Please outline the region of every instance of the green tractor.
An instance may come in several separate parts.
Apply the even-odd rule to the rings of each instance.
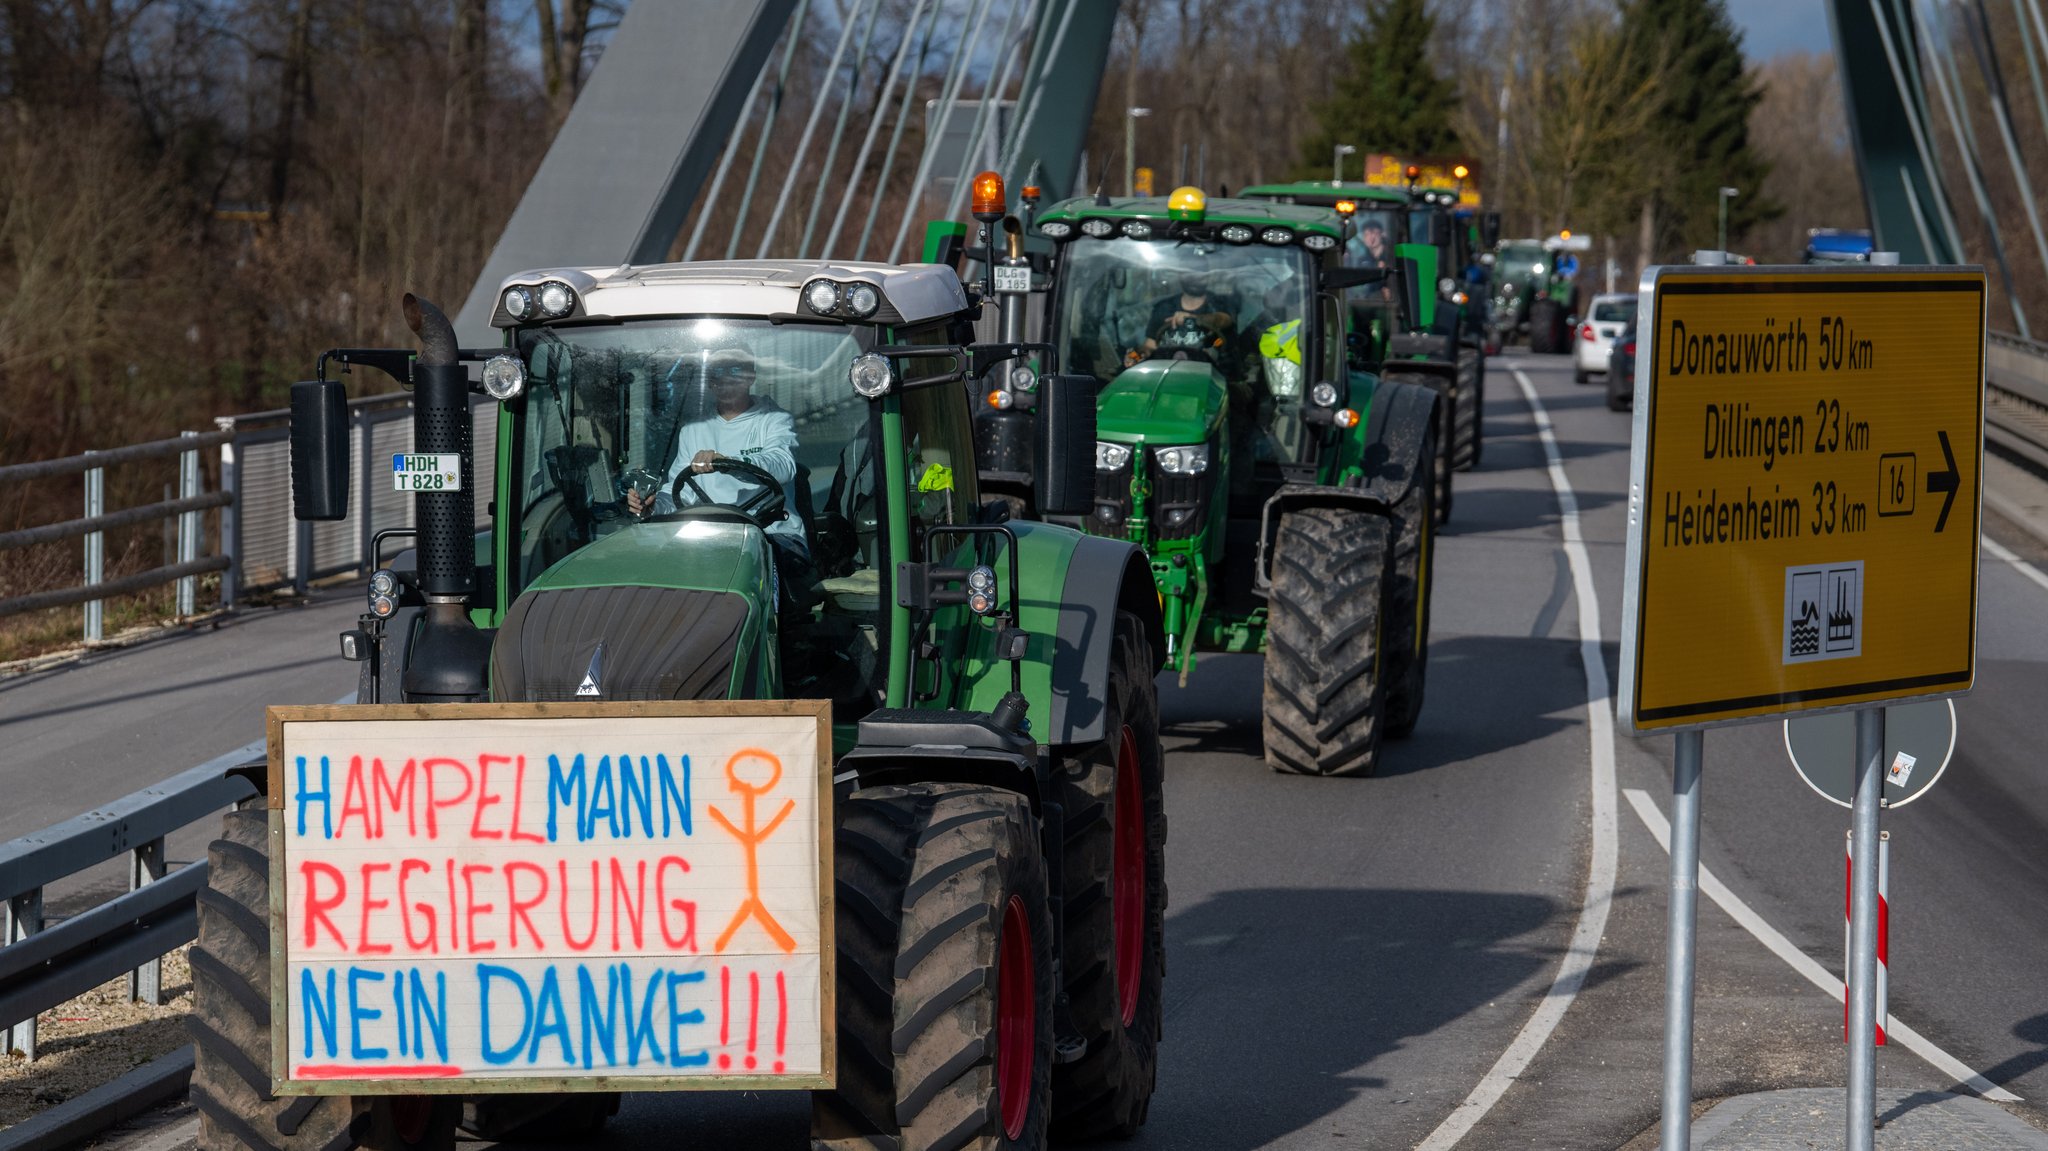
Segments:
[[[1494,248],[1490,277],[1492,346],[1499,347],[1524,338],[1533,354],[1563,354],[1569,352],[1573,318],[1577,308],[1575,275],[1577,260],[1575,253],[1586,249],[1587,241],[1567,231],[1545,240],[1527,239],[1499,241]]]
[[[1443,396],[1439,487],[1435,511],[1439,523],[1448,522],[1452,506],[1451,471],[1476,468],[1483,450],[1483,409],[1486,367],[1484,310],[1466,281],[1465,270],[1475,265],[1471,213],[1460,211],[1455,191],[1410,186],[1305,181],[1244,188],[1245,197],[1334,208],[1352,220],[1352,235],[1343,252],[1347,267],[1384,268],[1406,260],[1419,286],[1413,309],[1397,307],[1393,292],[1369,289],[1347,293],[1353,316],[1352,359],[1357,366],[1377,373],[1382,379],[1430,387]]]
[[[415,451],[456,477],[473,475],[468,432],[473,392],[497,401],[496,485],[479,492],[435,478],[418,497],[417,547],[374,576],[362,622],[341,637],[364,703],[829,699],[834,782],[830,909],[836,914],[836,1085],[813,1095],[813,1147],[1037,1148],[1053,1133],[1131,1136],[1144,1121],[1156,1074],[1162,1008],[1165,822],[1155,676],[1166,642],[1147,558],[1137,546],[1047,522],[1012,521],[979,493],[964,379],[989,372],[1003,352],[970,343],[974,308],[949,268],[758,261],[535,271],[505,280],[493,318],[502,348],[460,350],[445,316],[406,297],[420,351],[332,351],[321,360],[388,370],[416,395]],[[549,1094],[449,1094],[449,1082],[419,1081],[417,1094],[273,1095],[269,845],[262,798],[228,815],[199,904],[192,1091],[206,1151],[449,1149],[458,1127],[478,1138],[593,1131],[630,1078],[569,1078]],[[1086,514],[1094,504],[1095,380],[1052,376],[1038,382],[1035,502],[1050,513]],[[344,516],[350,459],[340,381],[323,379],[293,388],[294,506],[305,520]],[[474,506],[487,500],[490,531],[477,534]]]
[[[1094,506],[1078,522],[1093,536],[1129,541],[1145,549],[1163,610],[1167,666],[1185,679],[1199,652],[1265,652],[1264,733],[1267,761],[1278,770],[1316,775],[1364,775],[1377,768],[1382,737],[1407,735],[1420,716],[1426,670],[1441,399],[1433,389],[1379,379],[1348,362],[1353,315],[1341,296],[1348,288],[1381,286],[1413,296],[1418,277],[1344,265],[1347,220],[1331,209],[1207,197],[1192,187],[1166,197],[1070,199],[1045,207],[1032,230],[1053,243],[1052,253],[999,255],[989,277],[1001,296],[1046,291],[1044,341],[1027,345],[1020,320],[1003,331],[1007,346],[1098,382]],[[1019,446],[1030,425],[1014,414],[1044,401],[1011,377],[989,390],[981,449],[985,468],[1006,473],[1030,452]],[[1040,506],[1028,514],[1060,518]]]

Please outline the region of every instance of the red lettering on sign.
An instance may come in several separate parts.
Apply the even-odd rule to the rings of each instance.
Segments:
[[[600,885],[600,864],[594,859],[590,864],[591,870],[590,899],[591,903],[590,924],[588,934],[581,940],[576,939],[570,925],[569,912],[569,899],[571,888],[567,873],[567,861],[558,861],[558,873],[560,880],[560,912],[565,942],[573,951],[588,951],[593,945],[599,930],[599,914],[598,889]]]
[[[353,814],[361,822],[364,839],[376,839],[380,833],[371,825],[369,797],[363,775],[361,756],[353,756],[351,761],[346,780],[341,813],[336,825],[336,838],[340,837],[345,830],[350,818]]]
[[[376,816],[377,836],[383,835],[383,812],[386,805],[394,816],[402,811],[406,818],[408,836],[417,836],[417,814],[415,808],[414,760],[408,759],[399,773],[395,785],[389,781],[382,758],[373,758],[371,779],[373,811]]]
[[[446,870],[448,897],[448,924],[450,935],[450,951],[461,951],[461,946],[457,927],[458,921],[458,904],[456,896],[456,863],[452,857],[446,863]],[[430,824],[432,818],[430,810],[429,815]]]
[[[473,838],[481,840],[503,839],[503,832],[496,830],[487,830],[480,826],[486,807],[502,803],[502,797],[489,792],[488,771],[493,762],[508,764],[512,762],[511,757],[489,754],[480,754],[478,758],[477,801],[471,824],[470,833]]]
[[[438,757],[425,760],[421,765],[421,771],[425,777],[428,800],[427,822],[429,838],[438,838],[438,813],[440,809],[459,805],[468,800],[474,790],[468,767],[462,762],[453,758]],[[437,782],[436,767],[449,767],[461,775],[461,791],[452,798],[443,800]]]
[[[615,858],[610,861],[611,888],[611,912],[613,916],[612,947],[615,952],[621,949],[620,929],[622,917],[620,913],[622,902],[630,919],[634,948],[643,947],[644,927],[641,914],[645,907],[646,861],[637,861],[634,894],[629,900],[625,894],[624,887],[626,880],[619,860]]]
[[[521,842],[542,843],[547,841],[543,835],[520,831],[520,821],[524,811],[523,796],[524,779],[526,771],[526,756],[520,755],[516,759],[515,780],[515,787],[510,835],[511,840]]]
[[[300,865],[306,896],[306,905],[304,919],[305,946],[309,949],[316,946],[317,928],[323,923],[339,947],[347,949],[347,942],[327,914],[329,910],[339,907],[346,899],[346,882],[342,872],[329,864],[308,860]],[[334,889],[332,897],[324,899],[318,894],[318,875],[331,879]]]
[[[400,863],[398,878],[398,899],[402,910],[404,935],[408,948],[414,951],[428,950],[438,954],[437,917],[434,907],[425,902],[409,903],[406,888],[406,877],[415,871],[431,872],[431,865],[424,860],[406,859]],[[416,909],[425,917],[426,933],[424,938],[415,937],[412,924],[412,912]]]
[[[372,911],[390,906],[390,900],[371,898],[373,875],[391,870],[391,865],[387,863],[366,863],[361,866],[361,907],[357,950],[359,954],[389,954],[392,950],[391,945],[370,942],[370,919]]]
[[[508,898],[508,924],[509,930],[508,949],[517,950],[518,934],[522,922],[533,939],[536,950],[544,949],[545,944],[540,934],[533,924],[528,912],[545,901],[548,895],[549,881],[545,869],[531,862],[519,861],[506,864],[504,869]],[[515,875],[529,873],[539,880],[538,889],[530,899],[522,899],[517,892]]]
[[[495,950],[497,941],[479,940],[475,924],[477,916],[494,910],[494,904],[476,902],[473,884],[474,876],[479,873],[488,873],[493,869],[488,865],[464,865],[461,870],[465,900],[464,930],[469,938],[468,952],[472,954]]]
[[[672,864],[687,874],[690,869],[687,861],[675,856],[665,856],[657,864],[656,877],[657,899],[659,906],[660,928],[663,941],[668,947],[693,953],[697,951],[695,936],[696,924],[696,902],[688,900],[668,898],[665,887],[665,872]],[[668,912],[673,909],[682,913],[684,925],[683,932],[679,935],[670,933]]]

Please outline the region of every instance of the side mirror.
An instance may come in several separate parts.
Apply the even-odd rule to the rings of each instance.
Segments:
[[[1397,259],[1400,300],[1405,330],[1414,330],[1420,327],[1423,314],[1423,290],[1419,262],[1410,256]]]
[[[1480,224],[1482,245],[1486,248],[1490,249],[1496,246],[1500,238],[1502,224],[1500,212],[1487,212],[1482,215]]]
[[[344,385],[339,381],[318,380],[293,383],[290,396],[289,451],[294,517],[306,521],[338,521],[346,518],[348,507],[348,417]]]
[[[1090,375],[1055,375],[1042,379],[1038,405],[1038,457],[1034,471],[1035,501],[1039,514],[1071,516],[1084,515],[1093,509],[1095,494],[1096,391],[1099,383]]]
[[[1387,269],[1380,267],[1330,267],[1321,272],[1320,287],[1327,291],[1342,291],[1350,288],[1382,283],[1387,277]]]

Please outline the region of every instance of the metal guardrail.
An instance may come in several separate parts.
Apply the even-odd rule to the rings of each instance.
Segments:
[[[220,608],[231,609],[244,594],[290,585],[303,595],[311,581],[350,572],[365,576],[391,555],[378,553],[373,539],[381,529],[412,526],[413,501],[394,490],[377,462],[410,449],[412,420],[411,394],[401,392],[350,400],[350,515],[339,522],[303,523],[292,518],[287,409],[216,418],[216,431],[0,468],[0,484],[75,475],[84,476],[84,516],[0,533],[0,552],[84,537],[82,580],[77,586],[47,589],[0,600],[0,616],[85,603],[84,637],[89,643],[103,638],[103,600],[176,581],[178,617],[196,614],[196,576],[221,571]],[[117,579],[104,578],[104,532],[166,518],[177,521],[177,561]],[[109,512],[104,507],[104,469],[113,465],[179,456],[181,482],[175,499]],[[497,405],[483,400],[472,407],[473,469],[478,490],[490,491],[495,478]],[[220,490],[205,493],[199,452],[217,446],[220,453]],[[202,515],[220,508],[219,547],[206,556]],[[479,501],[478,516],[488,516],[488,501]]]
[[[1986,352],[1986,438],[1994,445],[2030,464],[2034,468],[2048,473],[2048,343],[1994,331],[1988,337]]]
[[[208,864],[202,860],[168,872],[163,843],[168,835],[257,793],[253,784],[243,776],[229,773],[242,766],[261,766],[261,743],[253,743],[49,828],[0,845],[0,892],[7,914],[0,952],[0,1028],[7,1036],[7,1048],[35,1057],[36,1015],[129,971],[131,999],[161,1003],[160,956],[196,938],[196,894],[205,886]],[[48,922],[43,911],[45,886],[126,854],[129,858],[129,892],[61,922]]]

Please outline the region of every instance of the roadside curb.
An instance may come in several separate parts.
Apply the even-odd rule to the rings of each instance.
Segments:
[[[82,1141],[186,1091],[193,1070],[194,1048],[189,1044],[136,1068],[111,1082],[92,1089],[0,1132],[0,1151],[53,1151]]]
[[[1876,1092],[1879,1127],[1875,1137],[1877,1147],[1906,1151],[2048,1151],[2048,1133],[2033,1127],[1995,1104],[1971,1095],[1879,1087]],[[1845,1130],[1845,1092],[1840,1088],[1798,1088],[1735,1096],[1715,1106],[1692,1125],[1693,1151],[1733,1151],[1738,1148],[1840,1147]]]

